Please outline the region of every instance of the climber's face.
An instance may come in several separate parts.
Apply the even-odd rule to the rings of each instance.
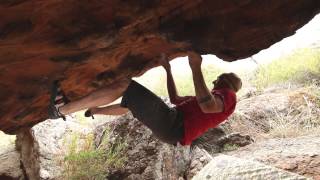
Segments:
[[[212,82],[214,86],[214,89],[221,88],[223,84],[223,74],[219,76],[218,75],[217,79]]]
[[[241,89],[242,85],[242,81],[241,80],[236,74],[232,73],[224,73],[220,75],[219,75],[216,80],[213,81],[214,89],[227,88],[228,88],[236,92],[240,89]]]

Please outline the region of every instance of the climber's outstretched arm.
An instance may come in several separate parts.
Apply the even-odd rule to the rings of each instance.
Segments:
[[[171,66],[170,66],[168,58],[164,55],[162,55],[160,62],[162,66],[163,66],[166,71],[167,79],[167,88],[169,96],[171,103],[176,104],[178,104],[188,99],[189,97],[187,96],[183,97],[178,95],[178,94],[174,80],[172,74],[171,70]]]
[[[221,98],[213,95],[210,92],[205,83],[201,69],[202,57],[198,54],[194,52],[189,52],[189,64],[191,68],[193,77],[194,86],[198,103],[201,109],[204,113],[215,113],[222,112],[224,108],[224,105]]]

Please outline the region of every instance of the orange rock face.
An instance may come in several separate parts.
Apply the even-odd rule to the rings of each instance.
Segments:
[[[83,96],[124,76],[136,76],[157,65],[160,53],[166,53],[172,58],[185,55],[187,50],[194,50],[202,54],[214,54],[227,61],[248,57],[292,34],[316,15],[320,10],[320,0],[271,0],[267,1],[257,0],[230,1],[208,0],[74,0],[0,0],[0,130],[10,134],[16,133],[20,128],[29,127],[46,119],[50,93],[50,86],[54,80],[59,79],[62,83],[62,87],[69,99],[74,100]]]

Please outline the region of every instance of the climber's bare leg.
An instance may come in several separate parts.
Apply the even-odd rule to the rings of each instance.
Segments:
[[[76,101],[71,102],[59,108],[60,113],[64,114],[64,115],[76,112],[82,110],[99,106],[104,105],[110,104],[111,103],[117,99],[122,96],[123,93],[127,88],[131,80],[129,79],[123,79],[125,80],[118,81],[108,86],[101,89],[97,90],[82,98]]]
[[[129,110],[126,108],[120,106],[120,104],[115,104],[113,105],[108,106],[104,107],[101,107],[91,108],[90,111],[92,115],[98,114],[103,115],[121,115],[127,113]]]

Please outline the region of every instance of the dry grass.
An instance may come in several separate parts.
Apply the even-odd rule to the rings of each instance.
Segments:
[[[314,87],[310,87],[302,91],[296,92],[290,95],[290,105],[286,112],[280,112],[274,111],[274,116],[269,119],[270,130],[269,135],[273,137],[295,137],[299,136],[312,134],[316,133],[320,133],[320,99],[317,95],[319,91]]]
[[[240,111],[236,111],[228,120],[224,125],[224,130],[228,133],[239,132],[237,133],[249,135],[254,138],[257,139],[263,139],[267,137],[268,130],[266,129],[268,128],[265,122],[265,117],[260,116],[260,118],[256,118],[259,116],[249,116],[245,114]]]
[[[239,132],[243,134],[247,134],[258,139],[262,139],[276,137],[295,137],[317,133],[318,135],[320,132],[320,88],[314,85],[308,87],[296,89],[283,89],[276,93],[266,93],[254,98],[246,100],[245,102],[239,104],[235,113],[232,115],[224,126],[228,133]],[[267,98],[271,98],[271,100],[267,102]],[[261,101],[262,98],[264,102]]]
[[[107,175],[107,169],[110,167],[122,167],[127,158],[123,154],[123,152],[126,147],[126,142],[121,142],[117,143],[108,149],[96,148],[94,144],[94,138],[93,134],[86,134],[74,133],[69,137],[70,139],[65,141],[67,151],[65,157],[61,160],[61,164],[63,168],[63,173],[61,179],[72,180],[86,180],[93,179],[97,180],[101,179],[105,179]],[[108,138],[103,138],[104,143],[108,142]]]

